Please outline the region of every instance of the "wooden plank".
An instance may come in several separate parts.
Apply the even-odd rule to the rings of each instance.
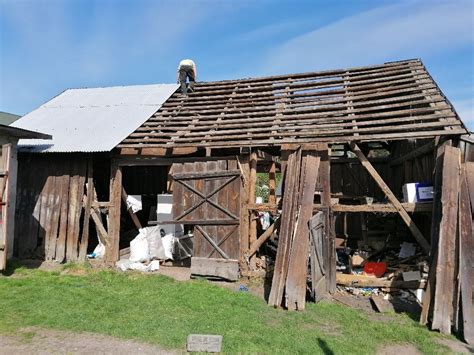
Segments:
[[[142,226],[137,216],[130,207],[127,207],[127,208],[127,212],[128,212],[137,230],[141,229],[142,227]],[[127,201],[128,195],[123,186],[122,188],[122,192],[121,194],[122,200],[126,206],[127,206]]]
[[[311,239],[310,264],[311,270],[311,290],[312,298],[317,302],[323,299],[327,293],[326,276],[326,264],[325,266],[323,255],[327,249],[326,244],[327,240],[325,240],[326,233],[325,228],[325,224],[327,220],[325,213],[329,213],[327,212],[319,212],[310,219],[309,224]]]
[[[89,157],[87,164],[87,173],[86,196],[86,202],[84,205],[84,217],[83,222],[82,235],[79,248],[79,261],[86,261],[89,237],[89,227],[91,206],[94,199],[94,195],[93,168],[93,164],[92,157]]]
[[[312,215],[314,195],[319,169],[320,157],[313,151],[303,152],[304,169],[301,174],[301,184],[300,182],[301,199],[299,207],[298,219],[292,244],[288,269],[288,274],[286,282],[286,307],[290,310],[303,310],[305,309],[309,246],[309,233],[308,222]]]
[[[230,259],[213,259],[197,257],[191,257],[191,275],[215,278],[220,278],[231,281],[235,281],[239,279],[239,261]]]
[[[218,196],[215,194],[207,200],[203,207],[205,207],[205,211],[204,218],[210,221],[215,221],[219,220],[221,210],[214,208],[216,207],[221,207],[215,202]],[[203,232],[202,234],[204,238],[213,241],[211,242],[205,244],[206,250],[204,255],[208,255],[213,249],[217,249],[213,246],[218,244],[217,235],[218,225],[207,225],[202,228],[208,233],[207,237]],[[203,178],[204,186],[203,192],[205,196],[210,196],[213,191],[215,191],[218,186],[218,180],[213,178]],[[210,161],[206,163],[206,173],[210,173],[219,172],[218,165],[219,161]],[[224,259],[230,259],[226,253],[223,255],[219,253]],[[193,196],[196,198],[198,196]],[[215,204],[210,203],[214,202]],[[224,216],[225,219],[227,216]]]
[[[69,197],[69,193],[71,181],[71,178],[69,174],[69,170],[71,166],[68,162],[64,162],[63,170],[64,168],[63,174],[60,179],[60,189],[59,193],[61,198],[60,203],[59,227],[56,245],[55,261],[62,263],[65,259],[66,253],[66,242],[68,221]]]
[[[249,200],[248,196],[249,188],[250,169],[249,164],[249,155],[244,154],[237,157],[237,161],[241,171],[240,192],[241,190],[240,197],[240,253],[241,257],[240,264],[242,270],[247,272],[249,264],[244,260],[244,256],[245,252],[249,249],[249,213],[248,208]]]
[[[86,173],[86,169],[87,165],[85,160],[81,160],[79,166],[79,172],[78,189],[75,198],[77,202],[75,204],[75,214],[73,232],[73,243],[74,249],[73,254],[72,252],[73,257],[72,261],[77,261],[79,256],[79,237],[81,226],[80,222],[83,209],[83,203],[82,205],[83,198],[85,191]]]
[[[172,175],[173,179],[178,180],[193,180],[206,178],[208,179],[212,178],[216,178],[236,176],[240,176],[240,170],[234,170],[224,170],[210,171],[208,170],[203,172],[189,173],[173,173]],[[209,163],[213,163],[211,160]]]
[[[358,205],[349,205],[336,203],[331,205],[333,212],[346,213],[358,213],[362,212],[371,213],[398,213],[398,210],[391,204],[382,203],[378,203]],[[433,204],[429,202],[424,202],[422,203],[401,203],[403,207],[407,212],[414,213],[432,213]],[[315,205],[314,208],[319,209],[322,205]]]
[[[51,216],[49,226],[46,234],[45,255],[45,260],[50,261],[55,259],[57,237],[58,231],[60,209],[61,207],[61,198],[60,194],[61,182],[61,176],[55,176],[53,180],[54,184],[50,197],[52,199],[52,203],[50,204]]]
[[[471,206],[474,206],[474,162],[467,162],[465,163],[466,175],[467,182],[470,198]]]
[[[268,203],[271,204],[276,204],[276,163],[272,161],[269,172],[269,194]]]
[[[9,186],[9,181],[8,173],[2,177],[2,185],[0,188],[1,193],[1,197],[0,201],[6,203],[6,205],[0,206],[1,219],[0,242],[0,271],[5,270],[7,266],[7,262],[9,249],[10,245],[10,241],[8,237],[9,229],[13,227],[9,225],[8,217],[10,212],[8,210],[8,205],[10,200],[11,190],[8,186]],[[11,158],[11,152],[12,144],[6,144],[2,146],[1,166],[2,170],[8,172],[10,164]]]
[[[426,286],[424,281],[411,281],[391,280],[361,275],[346,274],[338,273],[336,275],[336,281],[338,285],[353,287],[370,287],[398,289],[422,289]]]
[[[430,315],[430,311],[432,311],[433,306],[436,277],[437,259],[437,255],[438,251],[436,250],[432,256],[430,266],[426,288],[422,300],[422,311],[420,317],[420,324],[425,326],[428,322]]]
[[[410,131],[405,127],[401,127],[402,131],[396,133],[391,126],[388,130],[392,133],[384,133],[366,134],[358,136],[352,135],[333,135],[317,136],[317,142],[328,142],[333,144],[340,143],[348,143],[356,139],[361,142],[367,142],[385,140],[405,140],[411,138],[429,138],[446,135],[460,135],[466,132],[464,128],[453,128],[448,131],[444,129],[437,129],[423,131],[418,127],[409,127],[416,131]],[[304,137],[296,134],[295,137],[288,137],[275,140],[274,138],[268,139],[263,137],[256,139],[242,139],[230,140],[227,136],[223,142],[211,142],[203,141],[198,144],[202,147],[225,148],[240,146],[241,147],[275,145],[279,145],[288,143],[299,144],[314,142],[316,137]],[[194,146],[198,143],[195,142],[188,142],[170,143],[164,140],[162,144],[150,142],[140,142],[131,144],[127,143],[130,140],[126,140],[120,147],[130,147],[141,146],[141,143],[145,143],[150,147],[160,147],[164,145],[172,147],[179,146],[179,147]],[[418,118],[412,117],[415,121]],[[145,164],[143,161],[138,164]]]
[[[325,281],[328,293],[334,293],[336,289],[336,259],[335,236],[335,232],[332,226],[333,216],[332,218],[331,199],[331,192],[330,151],[326,144],[321,146],[320,151],[321,160],[319,172],[320,172],[319,178],[322,190],[321,195],[321,204],[323,205],[325,213],[325,244],[324,242],[325,251],[323,255],[326,273]]]
[[[109,239],[108,234],[104,226],[100,217],[100,212],[96,210],[92,208],[91,207],[90,214],[94,222],[96,227],[97,233],[99,239],[102,244],[107,245]]]
[[[119,256],[120,228],[121,203],[122,185],[122,169],[114,160],[111,163],[110,188],[110,196],[109,200],[112,205],[109,209],[109,228],[105,259],[107,264],[113,264],[118,260]]]
[[[392,312],[394,311],[393,305],[388,301],[383,298],[383,296],[378,296],[374,295],[370,297],[370,299],[377,309],[377,311],[381,313]]]
[[[16,201],[17,183],[18,167],[17,154],[17,145],[12,143],[5,144],[8,148],[8,156],[7,167],[5,171],[7,175],[7,182],[5,192],[7,197],[6,212],[5,220],[7,225],[5,228],[5,233],[8,245],[6,251],[7,259],[11,259],[16,248],[14,244],[15,240],[15,227],[16,229],[15,220]]]
[[[173,198],[173,202],[172,211],[173,219],[176,219],[177,216],[182,215],[184,211],[183,204],[183,189],[184,189],[183,185],[174,183],[173,186],[173,192],[172,190]],[[183,164],[174,164],[173,163],[172,168],[173,173],[181,173],[183,169]],[[168,181],[172,180],[172,178],[169,174],[168,179]]]
[[[249,203],[256,203],[256,191],[257,169],[257,154],[255,150],[252,150],[250,157],[250,161],[249,165],[250,169],[249,182]],[[257,217],[253,211],[249,211],[249,219],[250,217],[249,226],[249,244],[251,245],[256,242],[257,238]],[[249,260],[250,270],[256,270],[256,258],[252,255]]]
[[[251,245],[249,249],[245,254],[245,257],[248,258],[255,253],[256,253],[259,248],[272,236],[275,231],[279,229],[281,221],[281,217],[279,215],[275,220],[273,224]]]
[[[438,248],[438,256],[435,293],[432,329],[438,330],[444,334],[450,334],[452,323],[452,305],[453,300],[455,252],[456,246],[455,238],[458,219],[457,215],[458,211],[458,195],[460,184],[460,149],[449,146],[445,146],[443,168],[442,191],[441,201],[442,203],[442,217],[440,225]]]
[[[230,212],[239,217],[238,223],[240,223],[241,213],[240,207],[241,191],[241,179],[236,179],[226,188],[227,192],[227,205]],[[229,229],[233,231],[228,240],[224,245],[224,246],[228,252],[228,255],[233,259],[241,259],[242,254],[241,249],[240,226],[236,228],[232,227],[226,227],[224,232],[228,233]],[[238,167],[237,160],[228,160],[228,170],[234,170]]]
[[[351,142],[350,145],[353,152],[354,152],[361,162],[361,163],[367,171],[373,178],[392,204],[397,210],[400,216],[424,251],[428,254],[430,250],[430,246],[420,231],[406,211],[388,186],[383,180],[382,178],[367,159],[355,142]]]
[[[301,150],[297,149],[289,154],[288,161],[285,169],[284,192],[283,198],[282,215],[286,218],[282,219],[279,237],[279,243],[277,251],[271,289],[268,301],[269,304],[275,307],[281,307],[283,300],[284,288],[288,272],[289,256],[296,217],[298,198],[299,200],[298,191],[301,163]]]
[[[79,171],[80,169],[78,161],[73,161],[72,166],[70,184],[69,191],[68,214],[68,219],[66,241],[66,261],[75,261],[75,257],[77,253],[76,244],[75,245],[74,235],[76,223],[78,223],[76,220],[76,212],[78,203],[82,204],[82,197],[80,201],[77,198],[79,191],[79,178],[80,180]]]
[[[468,186],[466,166],[464,166],[462,172],[459,207],[459,245],[460,249],[459,254],[459,277],[461,302],[462,316],[462,331],[464,340],[470,345],[474,345],[474,307],[473,303],[474,297],[474,237],[472,227],[472,208],[469,193],[472,186]]]

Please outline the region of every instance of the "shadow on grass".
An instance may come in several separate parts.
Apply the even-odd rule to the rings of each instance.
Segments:
[[[326,341],[318,337],[317,339],[319,347],[321,348],[322,352],[326,355],[334,355],[334,351],[328,346]]]
[[[44,261],[42,260],[26,259],[28,260],[12,259],[7,261],[7,267],[4,271],[0,272],[0,274],[6,276],[10,276],[14,274],[17,270],[22,269],[37,269],[41,266]]]

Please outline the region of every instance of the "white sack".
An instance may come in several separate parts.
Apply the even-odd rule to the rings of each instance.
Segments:
[[[149,256],[150,260],[156,259],[161,260],[167,260],[164,249],[160,232],[160,226],[155,226],[153,227],[146,227],[146,236],[148,244],[149,252]]]
[[[162,242],[166,259],[170,259],[173,260],[173,254],[175,238],[172,234],[167,234],[162,238]]]
[[[130,243],[130,255],[129,260],[133,262],[145,262],[149,260],[149,248],[147,239],[146,235],[147,233],[146,229],[140,229],[138,234]]]

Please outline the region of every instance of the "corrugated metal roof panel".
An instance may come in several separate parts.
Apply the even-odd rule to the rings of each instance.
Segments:
[[[78,89],[70,89],[65,91],[40,107],[16,121],[12,126],[53,135],[52,141],[25,139],[20,140],[19,145],[22,150],[41,152],[91,152],[110,151],[125,138],[142,124],[158,110],[161,106],[178,88],[178,84],[159,84],[155,85],[147,85]]]

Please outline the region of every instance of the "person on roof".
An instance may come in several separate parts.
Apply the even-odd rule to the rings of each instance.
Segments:
[[[183,59],[179,64],[177,71],[177,81],[179,85],[180,83],[181,88],[181,92],[185,95],[187,95],[187,88],[188,90],[187,80],[189,80],[189,87],[190,91],[194,91],[194,86],[196,79],[197,73],[196,66],[193,60],[189,59]]]

